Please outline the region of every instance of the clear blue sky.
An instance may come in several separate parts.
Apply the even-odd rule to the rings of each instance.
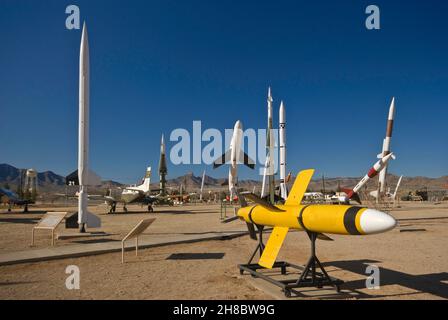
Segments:
[[[397,109],[392,148],[398,157],[391,165],[391,172],[408,176],[440,176],[448,174],[448,50],[446,17],[448,6],[447,1],[202,1],[75,1],[89,29],[91,74],[91,168],[103,177],[129,183],[141,178],[147,165],[158,166],[160,134],[169,135],[174,128],[191,129],[193,120],[202,120],[204,128],[231,128],[236,120],[241,119],[245,127],[265,128],[267,86],[272,86],[277,124],[280,99],[285,101],[287,113],[288,172],[313,167],[328,176],[362,176],[381,150],[390,98],[395,95]],[[77,167],[78,67],[81,31],[65,29],[67,1],[0,0],[0,84],[1,138],[0,161],[20,167],[33,167],[40,171],[51,170],[65,175]],[[370,4],[379,5],[381,12],[381,30],[368,31],[365,27],[365,8]],[[168,162],[169,178],[193,171],[199,175],[206,166],[174,166]],[[226,175],[226,167],[214,172],[208,167],[208,174],[222,177]],[[242,178],[259,178],[245,167],[241,172]]]

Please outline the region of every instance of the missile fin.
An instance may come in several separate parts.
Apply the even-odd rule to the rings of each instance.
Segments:
[[[219,167],[224,164],[229,162],[231,158],[231,150],[229,149],[220,157],[213,163],[213,168],[215,169]]]
[[[228,223],[238,219],[240,217],[236,216],[235,216],[228,218],[222,221],[222,223]]]
[[[322,233],[319,233],[317,236],[318,239],[326,241],[334,241],[333,239],[326,235]]]
[[[309,170],[304,170],[299,173],[296,179],[292,188],[289,193],[288,197],[285,202],[285,205],[298,205],[301,203],[303,196],[314,173],[314,169],[307,169]]]
[[[261,257],[259,261],[259,265],[269,269],[271,269],[274,264],[280,249],[284,241],[289,229],[288,227],[282,227],[276,226],[273,230]]]
[[[256,240],[257,240],[257,237],[254,225],[252,223],[246,222],[249,233],[251,239]]]
[[[252,201],[266,209],[270,211],[277,212],[283,212],[286,210],[283,210],[271,204],[265,200],[261,198],[256,195],[249,192],[244,192],[240,194],[244,197]]]
[[[240,163],[242,163],[248,167],[252,169],[256,168],[255,167],[255,163],[254,160],[249,157],[243,150],[240,150],[239,152],[237,161]]]

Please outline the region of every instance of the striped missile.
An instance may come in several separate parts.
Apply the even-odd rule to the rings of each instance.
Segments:
[[[359,182],[352,190],[348,189],[343,189],[343,191],[347,194],[347,198],[356,200],[359,203],[361,203],[359,197],[357,193],[371,178],[373,178],[379,174],[387,165],[387,164],[391,158],[395,160],[395,157],[393,153],[389,153],[373,165],[368,172]]]
[[[242,194],[245,198],[254,201],[254,205],[246,205],[239,209],[237,216],[249,225],[266,226],[272,226],[273,230],[259,261],[259,265],[269,269],[273,266],[279,251],[289,229],[295,229],[317,234],[319,239],[332,240],[323,233],[346,235],[365,235],[381,233],[393,229],[397,221],[391,216],[378,210],[348,205],[302,205],[301,201],[314,172],[313,168],[299,173],[289,194],[284,204],[275,206],[252,194]]]

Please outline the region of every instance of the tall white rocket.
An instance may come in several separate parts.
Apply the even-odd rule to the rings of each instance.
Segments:
[[[383,144],[382,153],[378,154],[378,158],[383,158],[392,152],[391,151],[390,147],[392,135],[394,118],[395,114],[395,99],[393,97],[390,105],[387,124],[386,135],[385,139],[383,140]],[[380,194],[384,194],[386,188],[386,184],[387,164],[384,169],[380,172],[379,177],[379,190]]]
[[[85,22],[84,22],[82,34],[80,50],[79,81],[79,125],[78,148],[78,174],[80,189],[78,203],[78,223],[81,232],[85,232],[85,227],[97,228],[101,226],[101,222],[99,218],[87,210],[88,199],[87,190],[87,185],[96,185],[100,183],[100,178],[89,170],[89,51],[87,29]]]
[[[287,197],[287,188],[285,178],[286,180],[286,119],[285,108],[282,100],[281,102],[279,112],[279,150],[280,156],[279,154],[280,184],[280,195],[285,201]]]

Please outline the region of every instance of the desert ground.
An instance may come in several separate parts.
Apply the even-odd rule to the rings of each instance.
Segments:
[[[247,262],[257,243],[245,235],[236,238],[186,243],[141,249],[137,257],[132,251],[126,252],[126,263],[122,264],[120,252],[74,258],[0,266],[0,299],[268,299],[285,298],[281,293],[281,289],[249,275],[240,275],[237,265]],[[384,234],[365,236],[330,236],[336,241],[317,241],[317,254],[331,276],[345,281],[339,294],[329,288],[299,290],[296,299],[448,299],[448,203],[403,203],[389,212],[400,222],[396,229]],[[190,234],[236,232],[245,230],[245,224],[238,220],[225,224],[221,223],[219,205],[207,205],[199,204],[174,207],[156,207],[156,212],[150,214],[138,206],[128,206],[129,212],[106,215],[107,208],[103,205],[91,207],[91,211],[99,213],[103,224],[101,230],[109,235],[88,239],[57,240],[56,247],[86,245],[93,242],[108,242],[121,240],[142,218],[155,217],[156,221],[144,232],[143,239],[163,239],[182,234]],[[75,211],[74,207],[33,207],[30,213],[24,214],[17,210],[10,214],[0,210],[0,254],[49,247],[49,235],[44,231],[38,232],[35,247],[30,247],[31,228],[48,211]],[[295,231],[289,233],[278,258],[301,266],[307,262],[310,248],[308,237],[304,232]],[[68,265],[77,265],[80,271],[80,290],[67,290],[65,283],[68,276],[65,272]],[[366,289],[366,267],[375,264],[380,270],[380,289]],[[71,233],[63,224],[58,227],[57,234]]]

